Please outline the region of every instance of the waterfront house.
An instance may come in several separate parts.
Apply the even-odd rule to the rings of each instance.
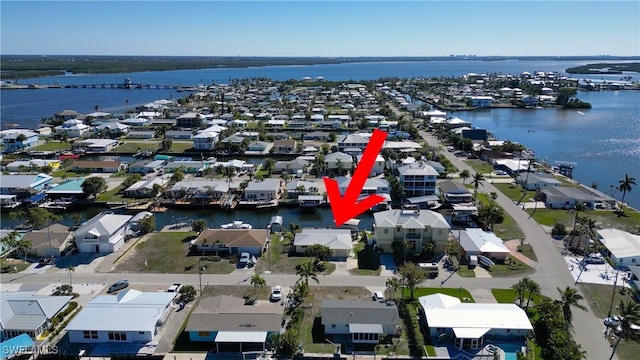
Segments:
[[[61,198],[85,195],[82,189],[82,185],[85,181],[85,177],[76,177],[78,178],[69,179],[61,183],[57,184],[52,184],[50,188],[46,192],[48,198]]]
[[[72,148],[75,150],[80,150],[84,151],[88,153],[105,153],[110,151],[116,148],[119,144],[118,140],[106,139],[86,139],[88,140],[77,141],[72,144]]]
[[[155,131],[153,130],[132,130],[127,133],[126,137],[130,139],[151,139],[155,138]]]
[[[436,189],[436,180],[439,174],[434,168],[424,162],[418,162],[402,166],[398,168],[400,182],[404,188],[406,196],[421,196],[434,194]]]
[[[22,240],[28,241],[31,243],[31,247],[27,253],[34,258],[39,258],[51,255],[57,257],[62,256],[71,249],[73,237],[68,227],[60,224],[54,224],[42,229],[30,231],[24,234]]]
[[[165,134],[165,138],[175,140],[190,140],[194,137],[192,131],[184,130],[167,130]]]
[[[288,182],[286,186],[286,190],[287,198],[292,199],[297,199],[299,195],[306,195],[314,192],[311,190],[318,190],[318,184],[312,181],[295,180]]]
[[[177,294],[176,292],[142,292],[131,288],[114,295],[100,295],[87,303],[65,328],[70,343],[111,343],[115,344],[130,343],[138,343],[141,347],[154,339],[170,314],[172,309],[172,304]]]
[[[98,253],[111,253],[119,249],[124,243],[126,227],[133,216],[127,215],[121,215],[109,213],[101,213],[86,222],[79,228],[73,232],[74,239],[79,252]]]
[[[409,254],[421,254],[423,246],[430,241],[435,242],[435,252],[444,252],[445,247],[448,237],[450,226],[441,214],[429,210],[403,209],[401,210],[389,210],[374,213],[374,232],[377,246],[381,248],[386,252],[392,253],[392,243],[395,241],[404,241],[409,244],[408,251]]]
[[[97,126],[95,128],[96,131],[101,132],[114,137],[118,137],[126,135],[129,130],[130,126],[125,124],[110,122],[112,123],[104,123]]]
[[[372,175],[382,174],[384,171],[385,164],[385,160],[383,156],[379,154],[376,157],[374,164],[371,170]],[[359,164],[363,156],[364,155],[360,154],[356,156],[357,164],[355,165]]]
[[[176,120],[176,126],[182,128],[199,128],[203,125],[206,118],[202,115],[195,112],[189,112],[179,116]]]
[[[3,341],[16,337],[22,334],[26,334],[34,340],[38,339],[44,332],[52,327],[54,317],[68,306],[72,296],[49,296],[37,295],[36,292],[22,292],[0,291],[0,302],[2,311],[0,313],[1,335],[0,340]],[[4,346],[2,352],[3,358],[6,356]]]
[[[55,127],[56,132],[60,134],[64,134],[70,138],[77,138],[82,137],[90,131],[91,127],[85,124],[82,120],[74,119],[69,120],[65,121],[59,126]]]
[[[296,141],[292,139],[288,139],[290,140],[275,140],[273,145],[274,153],[279,154],[285,154],[294,153],[296,149]]]
[[[495,170],[501,170],[506,172],[511,176],[521,173],[527,172],[529,167],[529,163],[527,159],[513,158],[491,158],[490,162]]]
[[[468,98],[469,102],[472,107],[483,108],[489,108],[492,106],[493,98],[490,96],[471,96]]]
[[[503,240],[498,237],[492,232],[483,230],[479,228],[466,228],[468,229],[455,231],[453,233],[458,235],[458,240],[462,251],[462,255],[466,257],[468,261],[473,256],[483,255],[497,263],[505,262],[504,261],[510,253],[510,250],[504,245]]]
[[[347,149],[353,148],[355,149],[359,149],[363,152],[369,142],[369,138],[370,134],[350,134],[345,136],[339,140],[337,146],[338,146],[338,150],[343,152]]]
[[[456,118],[447,119],[445,122],[446,126],[451,129],[465,127],[471,128],[471,122],[463,120],[459,118],[455,117]]]
[[[230,136],[220,140],[221,143],[226,144],[241,145],[243,142],[245,138],[245,137],[238,135],[232,135]]]
[[[212,163],[208,161],[204,160],[174,160],[169,162],[163,167],[167,173],[173,173],[179,170],[185,173],[198,173],[202,172],[212,165]]]
[[[159,195],[154,192],[154,185],[163,186],[166,180],[159,177],[151,179],[138,181],[126,189],[125,190],[125,196],[135,198],[150,198]]]
[[[30,148],[38,145],[39,138],[39,134],[30,130],[4,130],[2,134],[3,152],[10,153]]]
[[[198,181],[181,181],[176,183],[170,188],[165,191],[165,196],[172,198],[184,198],[188,199],[197,198],[208,198],[214,200],[218,200],[221,198],[231,190],[237,189],[239,183],[229,183],[225,181],[217,180],[214,181],[210,180],[202,180]]]
[[[353,249],[351,231],[347,229],[317,229],[305,228],[299,233],[295,234],[293,245],[297,254],[305,254],[306,249],[311,246],[317,244],[328,247],[331,251],[331,258],[335,260],[345,260],[350,256]]]
[[[339,175],[348,171],[350,171],[353,166],[353,156],[349,155],[342,152],[336,152],[325,155],[324,160],[325,169],[331,173],[335,173]]]
[[[617,266],[627,267],[631,268],[640,265],[640,236],[621,230],[612,228],[603,229],[597,230],[598,240],[603,244],[606,249],[606,255],[610,257],[613,262]]]
[[[384,195],[390,195],[390,185],[386,179],[371,178],[367,178],[360,193],[360,196],[365,196],[373,194]],[[342,176],[334,178],[338,185],[341,196],[345,194],[349,185],[351,181],[351,176]]]
[[[198,237],[191,241],[191,246],[195,251],[200,253],[217,251],[224,252],[231,254],[240,254],[243,252],[247,252],[257,257],[261,255],[266,248],[268,241],[268,231],[265,229],[206,229],[200,233]]]
[[[21,172],[40,171],[44,167],[51,167],[52,170],[56,170],[60,167],[61,161],[56,159],[55,160],[37,159],[33,159],[29,160],[22,160],[14,161],[10,163],[5,166],[5,170],[12,172]]]
[[[142,128],[150,124],[150,120],[148,118],[138,117],[132,117],[126,119],[120,120],[117,122],[136,128]]]
[[[315,131],[313,132],[308,132],[304,133],[303,138],[305,140],[328,141],[330,136],[329,132],[319,131]]]
[[[208,151],[213,150],[219,138],[219,133],[217,132],[203,131],[198,133],[192,137],[193,143],[193,148],[196,150],[204,150]]]
[[[142,160],[141,161],[137,161],[132,164],[128,166],[128,172],[133,174],[134,173],[142,174],[143,175],[156,172],[164,168],[164,160]]]
[[[52,177],[43,173],[38,174],[20,175],[0,175],[0,194],[5,195],[17,195],[19,198],[26,197],[43,192],[48,189],[53,179]]]
[[[376,301],[323,300],[321,313],[322,315],[321,323],[324,329],[324,334],[332,336],[347,336],[351,344],[376,344],[383,338],[387,336],[395,336],[399,334],[401,321],[397,306],[391,303],[383,303]]]
[[[77,173],[114,173],[125,170],[127,167],[126,163],[118,161],[112,161],[90,160],[75,160],[72,165],[72,170]]]
[[[263,155],[269,153],[273,146],[273,143],[264,141],[253,141],[248,144],[245,154],[249,155],[250,154],[261,154]]]
[[[270,200],[277,199],[280,192],[281,180],[279,179],[268,178],[261,181],[250,181],[245,189],[244,195],[244,199],[252,201],[257,201]]]
[[[275,163],[273,173],[281,173],[286,172],[290,174],[306,173],[311,163],[307,160],[297,158],[292,160],[286,161],[278,161]]]
[[[532,173],[528,172],[530,173],[525,173],[516,178],[516,182],[520,185],[527,190],[532,190],[541,189],[552,186],[561,186],[562,182],[556,179],[552,174],[542,173]]]
[[[548,208],[557,209],[571,209],[579,202],[583,203],[590,209],[602,208],[611,209],[616,208],[617,200],[595,189],[584,185],[575,187],[561,186],[552,186],[544,188],[539,192],[541,199]]]
[[[425,328],[432,339],[452,338],[456,348],[483,348],[486,340],[499,339],[507,339],[511,341],[521,341],[524,347],[526,337],[533,331],[533,327],[525,311],[515,304],[475,303],[462,303],[458,298],[440,293],[419,297]]]
[[[452,204],[469,203],[473,202],[473,196],[470,190],[462,184],[450,180],[446,180],[438,183],[438,191],[439,195],[443,198],[445,204]]]
[[[54,114],[54,116],[58,119],[66,121],[67,120],[78,118],[84,116],[79,113],[73,110],[63,110]]]
[[[245,300],[239,297],[227,296],[216,296],[214,297],[201,297],[193,309],[184,329],[189,335],[189,340],[195,342],[207,342],[219,352],[234,353],[243,353],[249,351],[261,352],[268,348],[269,339],[283,330],[283,315],[284,307],[276,303],[261,303],[257,305],[245,305]]]

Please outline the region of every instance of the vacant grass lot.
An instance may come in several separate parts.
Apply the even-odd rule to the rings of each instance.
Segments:
[[[439,293],[459,298],[463,302],[467,302],[474,303],[475,301],[468,290],[464,289],[456,288],[417,288],[414,293],[414,298],[416,299],[422,296],[430,295]],[[409,297],[410,293],[409,289],[405,288],[404,291],[404,297]],[[402,289],[399,292],[400,295],[402,293]]]
[[[471,167],[472,167],[474,171],[483,174],[490,174],[493,170],[491,165],[488,162],[480,160],[465,160],[464,163],[465,163]],[[472,178],[468,179],[467,180],[467,181],[472,180]]]
[[[199,259],[202,257],[201,265],[205,266],[203,274],[227,274],[232,272],[236,267],[225,259],[219,261],[215,261],[215,256],[207,253],[204,257],[200,254],[189,253],[189,241],[197,234],[193,232],[165,232],[151,234],[147,239],[136,244],[129,254],[123,257],[116,268],[115,272],[167,273],[179,274],[182,273],[197,273]]]
[[[512,289],[491,289],[492,293],[494,297],[498,303],[508,303],[513,304],[518,297],[516,291]],[[546,296],[540,295],[532,295],[530,303],[530,308],[536,304],[541,302]],[[525,293],[524,300],[524,304],[526,304],[528,297],[528,293]]]
[[[267,254],[264,254],[259,258],[255,268],[256,273],[260,273],[266,270],[273,272],[271,273],[290,274],[296,274],[296,268],[297,266],[313,260],[312,257],[299,256],[293,253],[293,251],[290,246],[283,241],[278,234],[272,234],[270,240],[270,246]],[[335,271],[335,265],[329,262],[325,262],[326,270],[316,275],[327,275]]]
[[[21,259],[13,258],[0,258],[0,273],[9,273],[20,272],[24,270],[32,264]]]
[[[598,224],[600,228],[610,228],[612,227],[634,233],[638,228],[638,224],[640,224],[640,213],[626,207],[624,216],[619,216],[612,211],[602,210],[589,210],[585,212],[581,212],[578,216],[586,216],[595,220]],[[533,218],[540,224],[546,226],[553,227],[556,222],[564,224],[569,232],[572,228],[576,213],[570,210],[552,209],[545,208],[536,210],[530,209],[525,210],[530,214],[533,214]]]
[[[504,214],[504,221],[499,224],[495,224],[493,231],[497,236],[504,240],[522,239],[524,235],[521,230],[519,226],[511,216],[506,212]],[[478,193],[478,199],[479,203],[486,204],[490,203],[489,195],[481,193]]]
[[[134,153],[143,150],[157,151],[159,144],[157,141],[136,141],[134,142],[125,142],[117,147],[112,151],[117,152],[129,152]]]
[[[96,196],[96,201],[109,202],[133,202],[134,200],[130,198],[124,198],[124,193],[120,193],[123,191],[123,186],[119,185],[111,190],[101,193]]]
[[[172,144],[170,151],[176,153],[184,152],[184,151],[193,149],[193,142],[181,142],[173,141]]]
[[[57,151],[70,150],[72,146],[68,143],[60,142],[49,142],[34,147],[30,150],[35,151]]]
[[[612,286],[597,284],[585,284],[581,283],[579,286],[585,296],[584,303],[588,304],[588,306],[598,318],[603,319],[607,316],[612,303],[611,301],[613,296],[612,316],[618,314],[617,308],[621,300],[625,302],[632,301],[631,292],[625,289],[624,295],[621,291],[622,287],[617,287],[614,295]],[[628,360],[637,359],[640,352],[640,342],[626,341],[622,340],[617,349],[616,354],[620,360]],[[610,336],[609,340],[612,344],[615,336]]]
[[[523,202],[532,201],[535,195],[535,191],[527,191],[523,199],[523,190],[520,186],[512,184],[502,183],[494,183],[493,185],[501,192],[506,196],[512,200],[516,201],[520,201],[522,199]]]
[[[521,276],[533,273],[534,269],[514,257],[509,255],[508,263],[502,264],[497,264],[486,270],[493,277],[506,277]]]

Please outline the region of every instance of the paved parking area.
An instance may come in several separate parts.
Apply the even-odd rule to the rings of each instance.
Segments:
[[[580,263],[583,257],[565,256],[564,259],[572,276],[575,280],[579,278],[579,283],[588,283],[609,285],[613,286],[616,278],[616,271],[608,264],[587,264],[584,270],[581,271]],[[616,284],[618,286],[630,287],[628,283],[623,278],[627,274],[624,272],[619,272],[618,276],[618,280]]]

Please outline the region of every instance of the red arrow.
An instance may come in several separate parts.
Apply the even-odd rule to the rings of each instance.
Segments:
[[[354,217],[366,211],[384,200],[382,196],[374,194],[369,196],[361,201],[357,202],[359,196],[387,136],[386,132],[375,129],[360,161],[357,166],[343,198],[340,194],[339,187],[335,180],[324,177],[325,186],[336,225],[338,227]]]

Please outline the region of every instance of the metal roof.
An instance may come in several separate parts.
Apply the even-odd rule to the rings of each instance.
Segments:
[[[350,334],[357,333],[371,333],[384,334],[383,329],[381,324],[349,324],[349,332]]]
[[[302,229],[302,232],[295,235],[294,246],[311,246],[315,244],[320,244],[328,247],[333,250],[350,250],[353,248],[351,235],[351,231],[347,229],[307,229]]]
[[[267,331],[253,331],[249,332],[235,331],[220,331],[216,334],[215,342],[221,342],[232,343],[236,342],[251,343],[265,343],[267,336]]]
[[[371,301],[351,301],[323,300],[322,305],[322,324],[370,324],[375,323],[385,325],[395,325],[400,323],[398,310],[395,304],[390,304]]]

